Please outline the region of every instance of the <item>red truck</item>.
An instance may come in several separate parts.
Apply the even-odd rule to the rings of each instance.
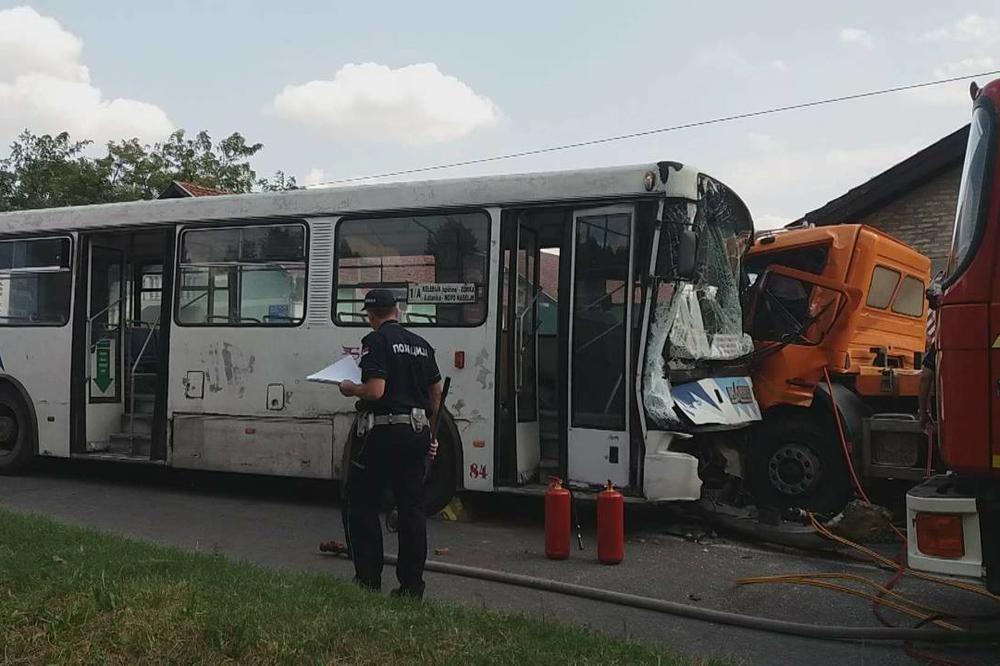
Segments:
[[[1000,79],[981,89],[973,83],[971,89],[974,106],[959,195],[955,225],[938,317],[936,389],[940,454],[949,473],[935,476],[911,490],[907,495],[908,565],[916,570],[983,578],[990,592],[1000,592],[1000,171],[997,167],[997,151],[1000,144]]]

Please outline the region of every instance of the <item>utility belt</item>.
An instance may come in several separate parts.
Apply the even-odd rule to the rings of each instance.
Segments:
[[[424,429],[429,427],[429,421],[424,408],[413,408],[409,412],[388,414],[378,414],[368,411],[363,411],[358,414],[357,421],[357,437],[364,437],[376,427],[381,426],[400,425],[409,424],[413,429],[415,433],[421,433]]]

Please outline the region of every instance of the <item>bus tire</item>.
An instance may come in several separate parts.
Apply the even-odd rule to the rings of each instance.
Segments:
[[[438,450],[425,482],[425,513],[429,516],[435,515],[444,509],[455,495],[458,464],[457,460],[459,441],[453,423],[446,413],[443,413],[441,426],[438,435]]]
[[[817,419],[815,413],[805,410],[780,410],[767,414],[754,433],[750,458],[749,475],[750,488],[756,504],[771,508],[799,508],[823,514],[837,514],[853,498],[853,488],[835,426],[826,419]]]
[[[21,393],[9,383],[1,383],[0,388],[0,475],[12,475],[21,472],[31,463],[35,453],[35,445],[34,424],[29,410]]]

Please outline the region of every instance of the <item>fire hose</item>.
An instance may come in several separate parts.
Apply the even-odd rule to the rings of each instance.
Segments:
[[[1000,632],[958,632],[950,630],[817,625],[753,616],[706,608],[655,598],[520,574],[430,560],[424,565],[427,571],[549,592],[719,624],[823,640],[906,641],[933,643],[1000,643]],[[394,566],[398,560],[395,555],[387,554],[384,562]],[[324,549],[324,543],[320,549],[337,554],[344,554],[332,548]]]

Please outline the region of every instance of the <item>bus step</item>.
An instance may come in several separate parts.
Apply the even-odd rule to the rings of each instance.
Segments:
[[[149,457],[151,449],[151,437],[136,435],[133,446],[133,440],[128,433],[116,433],[111,435],[108,452],[130,455]]]
[[[155,393],[157,386],[157,373],[139,372],[135,372],[132,376],[135,382],[135,389],[137,394],[148,393]]]
[[[134,410],[137,415],[142,414],[151,415],[155,409],[156,395],[149,393],[141,393],[137,392],[134,397]]]
[[[133,433],[137,436],[147,437],[151,434],[152,428],[152,414],[137,412],[134,416],[134,427],[132,421],[132,415],[124,413],[121,417],[121,428],[123,433]]]

